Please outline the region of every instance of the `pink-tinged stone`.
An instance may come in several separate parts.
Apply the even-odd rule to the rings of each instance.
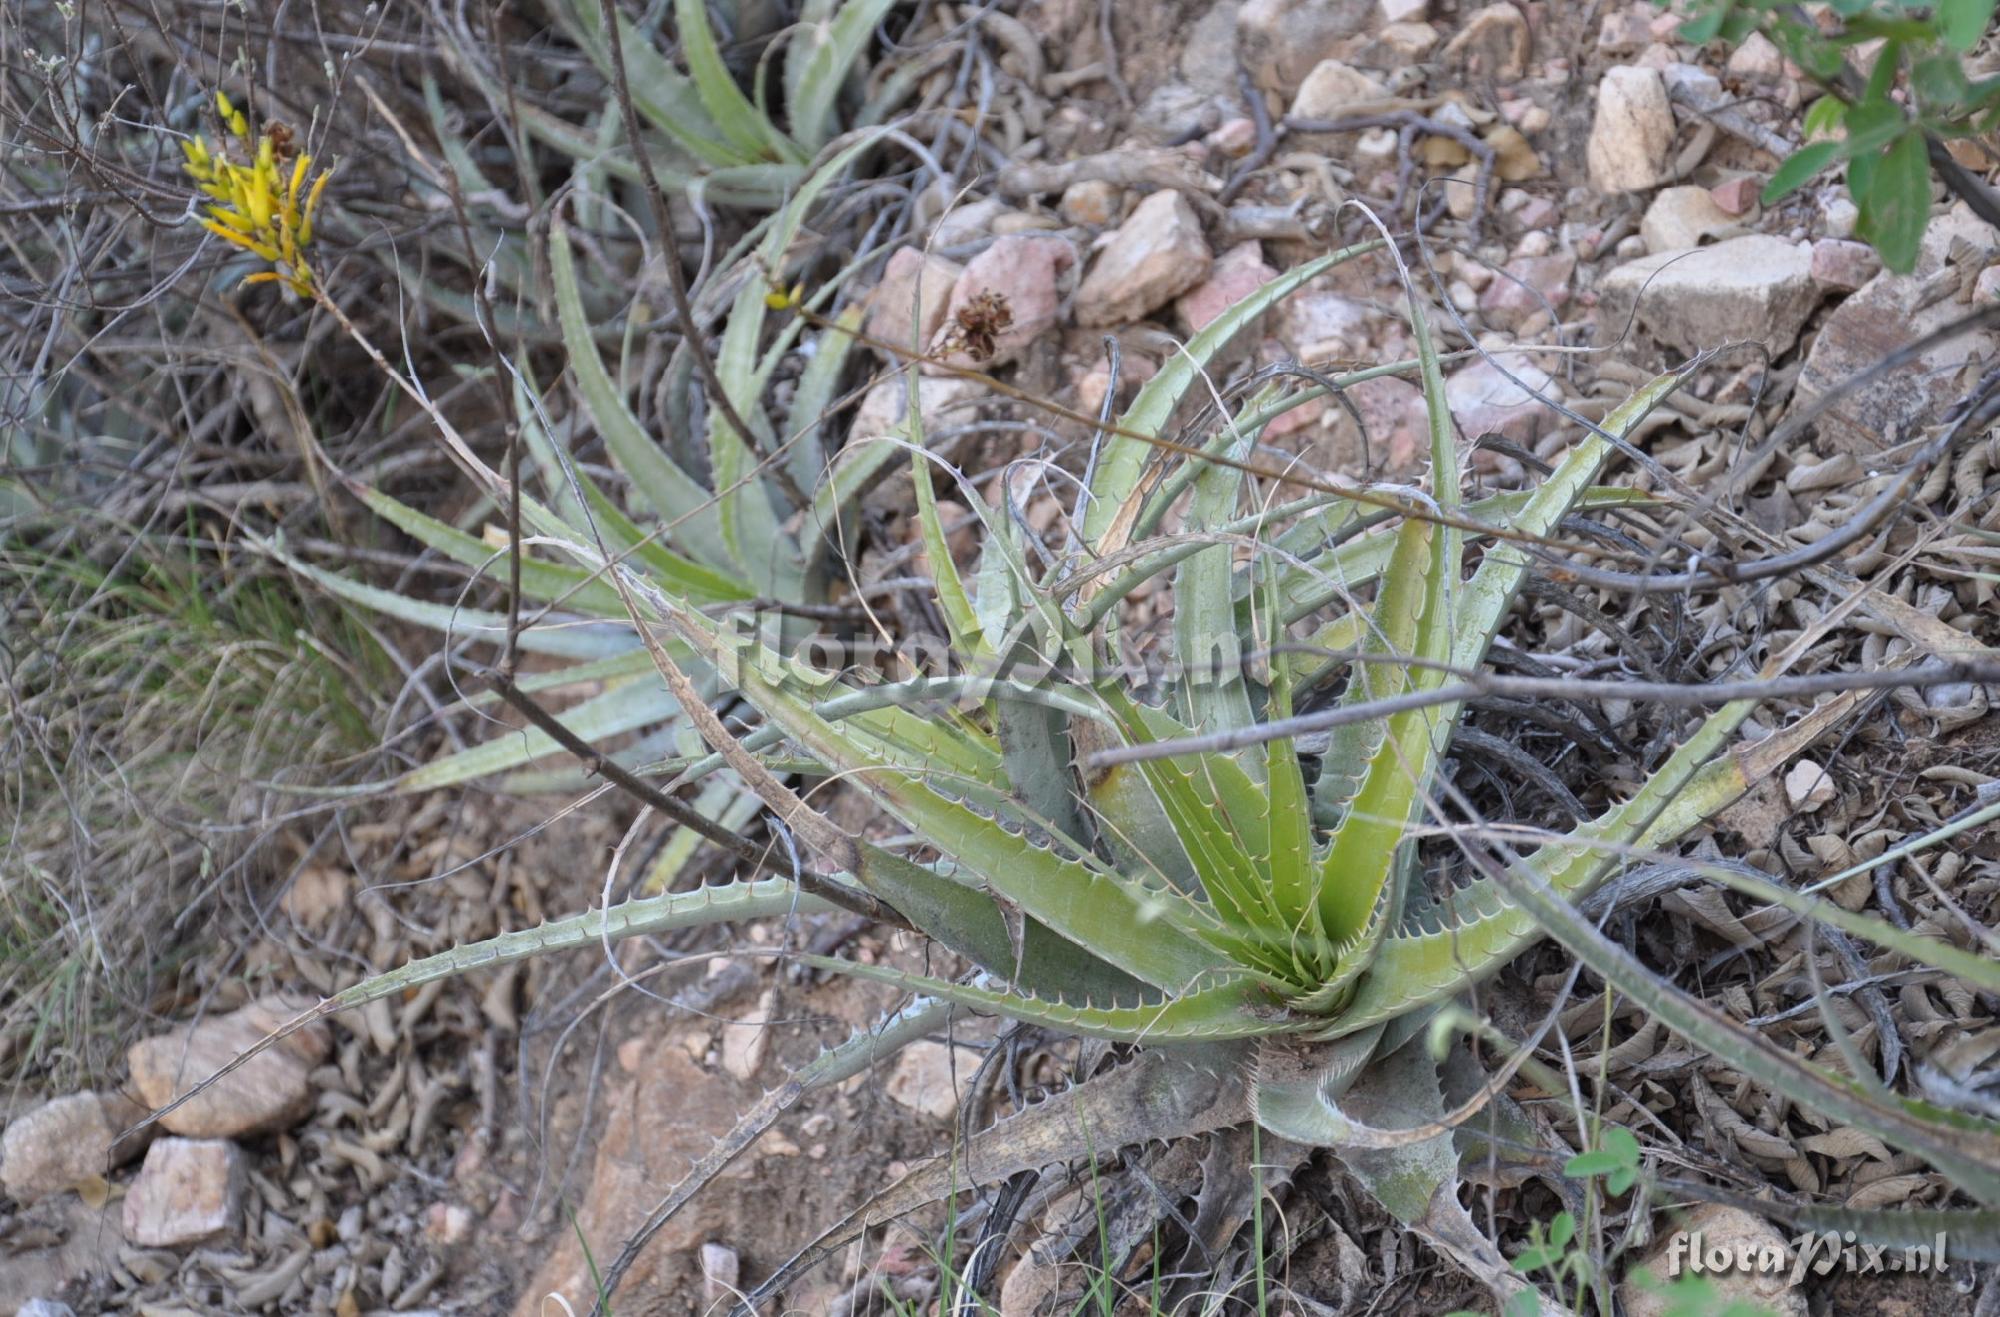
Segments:
[[[1344,396],[1359,411],[1367,440],[1364,452],[1363,433],[1347,409],[1336,404],[1331,410],[1331,431],[1328,442],[1335,466],[1359,478],[1386,479],[1412,478],[1420,474],[1427,457],[1428,416],[1421,390],[1406,380],[1381,376],[1348,387]]]
[[[1310,361],[1363,355],[1368,349],[1373,337],[1372,323],[1375,313],[1365,305],[1329,291],[1308,288],[1290,294],[1280,302],[1273,332],[1300,359]]]
[[[990,369],[1009,363],[1055,324],[1061,300],[1060,278],[1076,264],[1075,248],[1065,239],[1046,235],[1010,235],[996,240],[968,263],[953,288],[944,323],[930,344],[933,353],[943,353],[959,311],[981,293],[994,292],[1004,298],[1012,319],[1010,328],[996,336],[994,356],[981,363],[960,349],[943,355],[944,362],[960,367]]]
[[[1490,325],[1511,330],[1538,312],[1551,312],[1558,316],[1570,300],[1570,282],[1575,266],[1575,258],[1566,252],[1547,255],[1517,258],[1504,266],[1502,276],[1493,278],[1479,298],[1479,309]]]
[[[1835,290],[1850,291],[1859,289],[1881,270],[1881,261],[1873,249],[1865,243],[1850,240],[1821,239],[1812,243],[1810,273],[1816,283]]]
[[[1096,228],[1110,224],[1122,209],[1123,191],[1117,185],[1102,179],[1087,179],[1070,185],[1064,192],[1059,203],[1059,212],[1066,223]]]
[[[1205,145],[1226,159],[1237,159],[1249,154],[1256,144],[1257,133],[1254,122],[1248,118],[1237,117],[1225,121],[1205,138]]]
[[[1100,357],[1086,370],[1081,370],[1074,376],[1079,409],[1090,416],[1098,415],[1111,384],[1109,362]],[[1136,353],[1127,352],[1120,355],[1120,392],[1127,394],[1157,374],[1158,367],[1152,359]]]
[[[194,1138],[230,1138],[282,1129],[303,1118],[312,1106],[311,1072],[328,1056],[332,1042],[325,1025],[315,1022],[285,1037],[162,1117],[160,1123],[169,1131]],[[133,1089],[150,1108],[159,1109],[186,1094],[293,1019],[304,1005],[273,997],[260,1000],[230,1014],[208,1018],[186,1028],[139,1041],[127,1051]]]
[[[151,1148],[123,1203],[123,1227],[130,1242],[147,1247],[178,1247],[194,1244],[235,1230],[240,1226],[245,1173],[239,1149],[227,1140],[162,1137]]]
[[[1757,209],[1764,184],[1763,180],[1755,176],[1742,176],[1728,181],[1710,189],[1710,195],[1719,209],[1730,216],[1743,216]]]
[[[1528,443],[1559,418],[1533,395],[1483,358],[1458,369],[1445,382],[1448,407],[1467,438],[1474,440],[1488,433],[1498,434],[1519,443]],[[1554,396],[1554,381],[1546,372],[1514,355],[1501,356],[1508,372],[1540,394]]]
[[[931,342],[943,322],[956,283],[964,269],[956,262],[927,253],[916,247],[902,247],[891,255],[881,281],[869,296],[866,332],[877,340],[908,351]]]
[[[1171,189],[1155,192],[1139,204],[1106,244],[1076,294],[1076,323],[1087,328],[1130,323],[1145,316],[1202,281],[1208,275],[1212,259],[1196,212],[1183,195]]]
[[[1206,327],[1230,307],[1243,300],[1277,275],[1277,271],[1263,260],[1260,243],[1251,240],[1231,248],[1213,263],[1207,278],[1177,299],[1176,310],[1187,333],[1194,334]]]

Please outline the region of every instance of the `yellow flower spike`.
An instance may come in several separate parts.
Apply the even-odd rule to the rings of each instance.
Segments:
[[[248,163],[238,163],[198,135],[182,141],[185,174],[210,201],[200,222],[203,228],[230,244],[250,252],[275,267],[245,276],[243,283],[280,283],[291,293],[310,297],[316,284],[305,254],[312,237],[312,220],[332,171],[313,172],[313,157],[304,153],[290,155],[288,131],[273,123],[257,138]],[[250,145],[248,118],[220,91],[215,103],[227,131]],[[284,149],[290,167],[281,169],[280,149]]]
[[[222,225],[213,220],[205,219],[200,221],[203,227],[217,236],[246,249],[266,260],[277,261],[281,254],[273,247],[248,234],[242,233]]]
[[[234,106],[226,94],[218,90],[216,97],[217,109],[226,128],[237,137],[247,140],[250,135],[246,116]]]
[[[305,205],[299,231],[299,242],[302,247],[308,244],[311,240],[314,215],[321,199],[321,195],[332,174],[332,170],[328,169],[320,174],[314,183]]]

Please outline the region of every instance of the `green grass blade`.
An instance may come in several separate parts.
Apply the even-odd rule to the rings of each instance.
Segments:
[[[686,473],[640,428],[599,356],[582,303],[572,250],[560,216],[552,220],[549,248],[559,319],[577,388],[599,432],[619,464],[678,543],[685,545],[693,556],[712,567],[734,572],[736,568],[723,535],[712,495]]]
[[[481,744],[432,760],[396,781],[397,793],[410,794],[451,786],[528,765],[547,756],[566,755],[551,736],[538,729],[531,727],[502,731]],[[555,716],[569,731],[592,743],[678,716],[679,706],[653,673],[615,686]]]
[[[423,513],[378,490],[365,486],[355,486],[352,491],[374,512],[420,542],[483,574],[492,584],[502,587],[508,578],[507,549],[499,548]],[[614,589],[594,572],[580,566],[542,561],[523,552],[519,568],[522,595],[600,618],[623,618],[627,615]]]

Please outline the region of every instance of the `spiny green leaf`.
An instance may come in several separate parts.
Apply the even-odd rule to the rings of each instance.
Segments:
[[[787,54],[786,74],[790,128],[794,137],[808,151],[818,150],[830,135],[833,106],[863,48],[895,0],[850,0],[835,7],[829,19],[824,8],[815,17],[802,16],[800,28],[793,34]]]
[[[1268,282],[1199,331],[1146,382],[1118,423],[1122,430],[1157,436],[1191,386],[1213,357],[1261,313],[1312,278],[1336,265],[1379,248],[1380,240],[1371,240],[1302,264]],[[1138,506],[1127,507],[1139,494],[1139,479],[1154,448],[1145,442],[1119,433],[1107,437],[1091,487],[1091,500],[1085,514],[1084,539],[1101,552],[1124,547],[1120,544],[1106,545],[1106,534],[1122,517],[1128,527],[1137,519]]]
[[[723,61],[703,0],[675,0],[675,19],[689,71],[709,118],[736,149],[752,159],[769,159],[797,164],[803,163],[807,156],[769,121],[768,117],[741,92]]]
[[[1265,1036],[1297,1027],[1297,1023],[1269,1005],[1255,1005],[1254,984],[1244,978],[1179,994],[1157,1003],[1131,1007],[1072,1006],[1017,993],[947,982],[882,965],[869,965],[838,958],[802,955],[799,961],[823,970],[866,979],[1062,1032],[1123,1042],[1164,1044],[1219,1041]]]

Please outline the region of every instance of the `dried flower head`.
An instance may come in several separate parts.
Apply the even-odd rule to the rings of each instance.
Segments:
[[[997,354],[997,337],[1013,327],[1013,313],[1005,294],[989,289],[976,294],[959,307],[942,346],[945,352],[961,351],[977,362],[989,361]]]
[[[211,232],[273,264],[274,269],[247,275],[243,283],[278,282],[301,297],[311,297],[315,280],[304,256],[313,233],[313,217],[332,170],[322,170],[313,178],[313,156],[295,150],[291,129],[273,122],[254,140],[245,114],[219,91],[215,102],[226,135],[218,148],[199,135],[183,142],[185,172],[211,200],[201,224]],[[235,152],[247,156],[247,164],[232,157]]]

